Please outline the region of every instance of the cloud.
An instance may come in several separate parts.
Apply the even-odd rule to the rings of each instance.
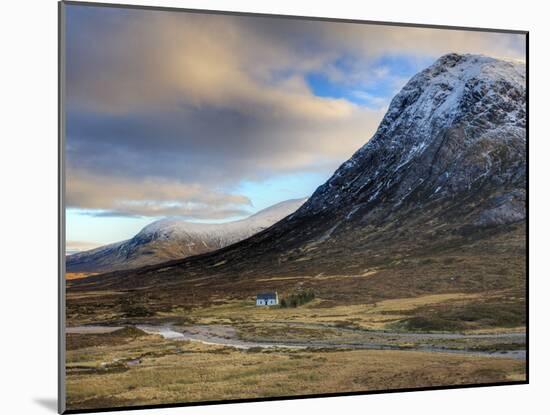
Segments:
[[[389,100],[412,74],[442,54],[449,52],[468,52],[520,59],[525,55],[520,36],[493,33],[335,23],[254,17],[193,14],[69,5],[67,17],[67,58],[66,79],[68,206],[97,215],[134,215],[157,216],[177,214],[196,219],[221,219],[243,213],[252,201],[234,191],[243,180],[260,181],[277,175],[308,171],[332,171],[373,135]],[[339,88],[348,88],[349,97],[318,96],[307,81],[311,73],[320,74]]]
[[[100,244],[84,241],[80,241],[68,240],[66,243],[66,251],[73,252],[83,251],[93,249],[99,246],[100,246]]]
[[[276,109],[297,117],[343,117],[350,109],[345,102],[318,99],[309,92],[302,76],[309,71],[322,70],[333,77],[353,82],[379,78],[388,74],[388,67],[373,67],[378,56],[399,54],[436,57],[449,52],[474,52],[510,58],[522,58],[525,52],[520,35],[467,31],[336,23],[253,17],[175,13],[126,9],[122,10],[74,6],[69,14],[68,77],[68,99],[71,104],[118,111],[125,111],[158,105],[216,105],[259,112]],[[341,56],[353,57],[343,69],[334,64]]]
[[[365,142],[370,132],[374,131],[382,114],[381,110],[362,110],[355,108],[349,117],[341,120],[299,121],[282,118],[260,119],[237,112],[208,107],[192,109],[122,115],[81,113],[70,115],[68,122],[68,134],[71,138],[67,149],[70,166],[91,171],[95,170],[114,176],[141,178],[154,176],[215,185],[222,185],[243,178],[255,180],[277,173],[286,173],[298,170],[326,168],[328,162],[332,167],[351,155],[357,148]]]
[[[350,93],[356,100],[368,103],[369,106],[373,107],[384,108],[388,103],[386,98],[378,97],[380,96],[375,96],[369,93],[362,90],[355,90]]]
[[[73,171],[67,175],[67,187],[72,189],[67,195],[67,205],[73,208],[80,209],[88,215],[109,217],[116,216],[179,216],[184,218],[207,219],[216,219],[244,215],[248,213],[245,208],[251,206],[251,201],[243,196],[224,193],[206,189],[201,186],[155,179],[146,179],[138,183],[134,181],[104,176],[93,176]]]

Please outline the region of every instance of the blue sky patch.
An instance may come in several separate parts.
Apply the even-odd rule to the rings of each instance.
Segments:
[[[416,73],[433,62],[433,57],[423,57],[404,55],[390,55],[382,57],[367,65],[349,56],[339,58],[332,65],[333,69],[341,75],[339,80],[325,72],[312,72],[306,75],[306,81],[314,94],[321,97],[344,99],[358,105],[376,109],[386,106],[399,89]]]

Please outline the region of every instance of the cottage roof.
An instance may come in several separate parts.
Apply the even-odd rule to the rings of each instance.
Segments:
[[[257,294],[256,298],[258,299],[265,300],[275,300],[277,296],[278,295],[274,292],[269,292],[265,293],[261,293]]]

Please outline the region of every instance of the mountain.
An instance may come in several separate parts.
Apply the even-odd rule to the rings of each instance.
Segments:
[[[176,218],[167,218],[156,221],[146,226],[131,239],[103,246],[83,252],[74,253],[66,258],[66,267],[68,272],[102,272],[132,268],[159,263],[212,251],[245,239],[266,228],[292,213],[302,205],[306,199],[294,199],[279,203],[258,212],[245,219],[231,222],[215,224],[193,223]]]
[[[292,215],[250,238],[212,253],[145,268],[95,276],[74,283],[69,289],[79,290],[152,288],[167,303],[193,302],[199,294],[211,299],[217,296],[240,298],[267,289],[287,291],[310,286],[327,302],[348,304],[442,292],[476,292],[491,290],[518,298],[524,293],[525,276],[526,164],[526,95],[525,64],[476,55],[447,54],[412,78],[395,97],[374,136],[347,161]]]
[[[525,93],[525,65],[481,56],[451,54],[441,58],[432,66],[414,77],[392,101],[388,111],[373,138],[340,167],[299,212],[299,216],[310,216],[333,210],[347,221],[355,219],[365,223],[384,219],[396,211],[405,210],[437,201],[470,199],[483,193],[494,196],[488,200],[477,199],[480,204],[464,213],[459,220],[486,225],[513,222],[525,218],[525,136],[526,132]]]

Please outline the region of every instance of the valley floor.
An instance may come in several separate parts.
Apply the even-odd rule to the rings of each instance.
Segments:
[[[355,350],[342,348],[294,349],[253,347],[246,349],[167,339],[159,335],[147,334],[138,329],[127,328],[108,333],[68,334],[67,377],[68,409],[77,409],[250,398],[393,389],[519,381],[525,380],[525,361],[500,357],[400,350]]]
[[[283,269],[266,267],[254,274],[235,273],[216,264],[206,271],[200,266],[186,270],[163,268],[98,279],[98,284],[87,285],[86,278],[67,281],[67,403],[69,409],[79,409],[256,398],[526,381],[526,312],[524,227],[511,231],[439,251],[399,257],[372,256],[360,260],[371,265],[350,259],[350,269],[329,264],[309,265],[309,272],[296,267],[308,261],[293,261],[294,268]],[[313,297],[295,307],[255,307],[255,294],[266,291],[277,291],[281,299],[297,298],[300,293],[314,292]]]
[[[424,308],[484,302],[481,294],[451,293],[380,301],[375,304],[325,307],[322,298],[296,308],[258,308],[250,301],[230,301],[189,310],[177,309],[150,317],[101,321],[75,321],[67,330],[67,386],[68,408],[78,409],[300,395],[521,381],[525,381],[525,327],[484,327],[476,324],[463,331],[412,331],[400,323]]]

